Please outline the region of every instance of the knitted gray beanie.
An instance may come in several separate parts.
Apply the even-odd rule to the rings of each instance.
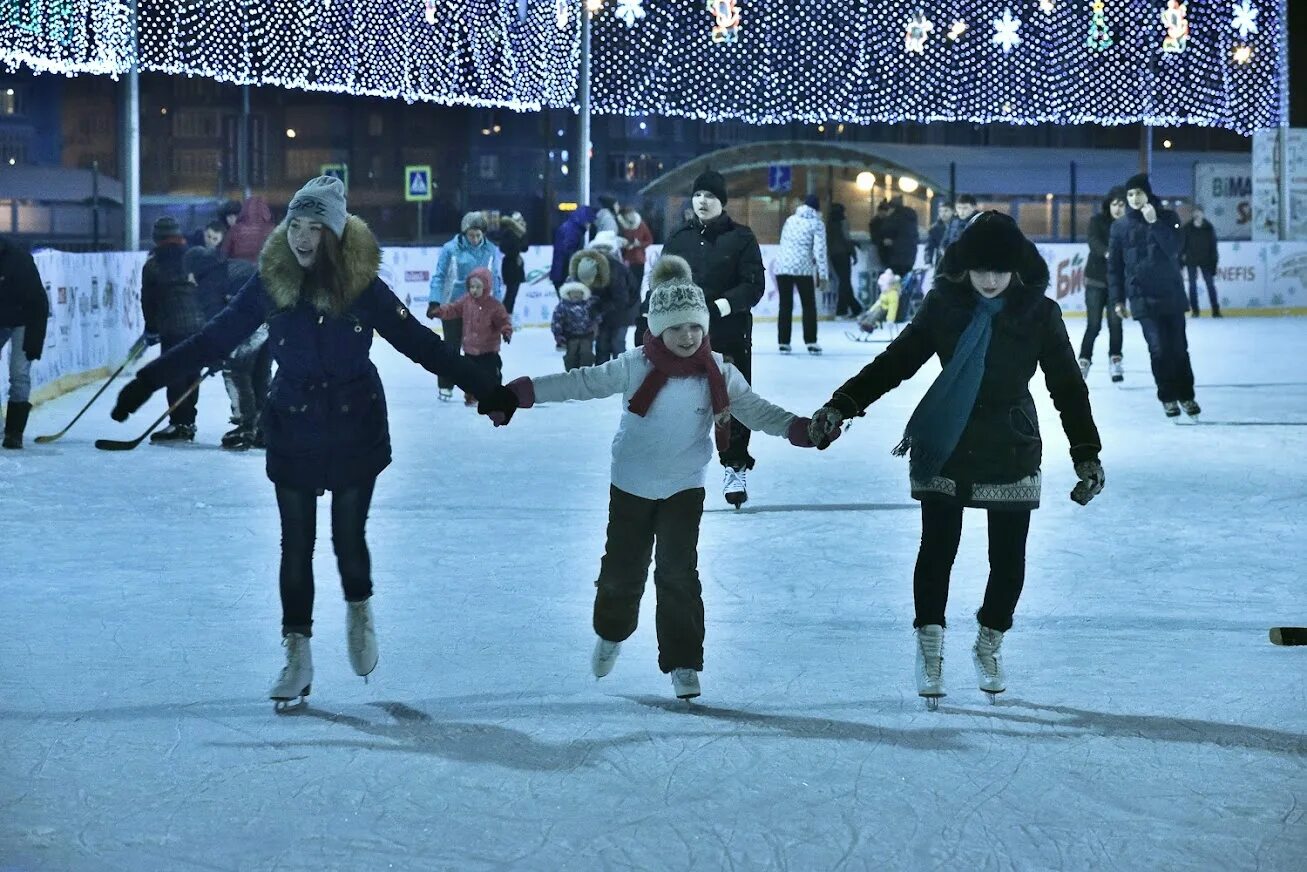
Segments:
[[[339,178],[323,175],[310,180],[296,194],[289,203],[285,220],[288,225],[293,218],[304,218],[321,223],[332,230],[337,238],[342,238],[348,216],[344,185]]]

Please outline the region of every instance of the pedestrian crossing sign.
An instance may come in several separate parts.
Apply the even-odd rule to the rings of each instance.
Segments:
[[[345,188],[348,189],[348,168],[346,164],[342,163],[323,163],[320,168],[320,175],[331,176],[340,179]]]
[[[428,202],[432,200],[432,193],[433,189],[431,169],[430,165],[410,165],[405,167],[405,200],[411,202]]]

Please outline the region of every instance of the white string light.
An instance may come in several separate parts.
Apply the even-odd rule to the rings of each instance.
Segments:
[[[1034,3],[993,0],[611,0],[592,20],[592,106],[596,113],[813,124],[921,122],[1196,125],[1227,127],[1245,133],[1280,122],[1281,22],[1285,0],[1222,0],[1210,4],[1132,0],[1060,3],[1045,17]],[[521,17],[516,0],[153,0],[139,3],[139,61],[132,53],[125,0],[24,0],[13,7],[38,14],[0,16],[0,67],[26,67],[46,72],[119,74],[131,67],[229,82],[525,110],[576,107],[583,0],[525,0]],[[916,48],[904,25],[919,17],[934,26]],[[1185,50],[1161,50],[1163,38]],[[929,39],[948,23],[946,39]]]

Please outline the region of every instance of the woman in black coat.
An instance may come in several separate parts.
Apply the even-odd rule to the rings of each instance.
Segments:
[[[735,365],[747,381],[751,382],[752,309],[762,298],[764,291],[764,269],[759,244],[751,229],[736,222],[724,212],[727,196],[724,178],[718,172],[706,171],[696,178],[692,200],[694,215],[668,238],[660,254],[682,256],[690,265],[694,283],[703,289],[710,313],[709,337],[713,349]],[[747,501],[747,472],[756,463],[748,451],[750,430],[732,419],[729,448],[719,452],[719,458],[725,470],[724,494],[728,502],[737,507]]]
[[[310,646],[314,592],[312,565],[318,496],[331,489],[333,542],[347,603],[347,634],[351,665],[363,677],[374,669],[378,657],[370,603],[372,588],[370,555],[365,540],[365,526],[376,478],[392,461],[384,390],[369,353],[375,331],[428,372],[451,377],[461,388],[482,398],[482,407],[510,416],[517,403],[502,407],[502,390],[416,319],[379,277],[381,248],[364,221],[347,213],[341,181],[324,175],[308,182],[289,204],[286,220],[274,231],[261,253],[258,272],[224,310],[197,334],[143,368],[120,394],[112,416],[120,422],[178,375],[221,360],[266,321],[277,369],[262,416],[267,449],[267,475],[274,485],[281,519],[282,544],[280,583],[286,664],[268,695],[279,704],[308,695],[313,673]]]
[[[1081,344],[1078,363],[1083,377],[1087,377],[1092,364],[1093,346],[1101,330],[1104,314],[1107,318],[1109,334],[1109,374],[1113,382],[1123,382],[1123,331],[1122,320],[1108,301],[1107,268],[1111,225],[1126,214],[1126,190],[1119,186],[1113,188],[1101,204],[1100,212],[1090,218],[1087,238],[1089,251],[1084,274],[1086,287],[1085,294],[1087,321]]]
[[[964,507],[988,510],[990,574],[983,604],[977,614],[980,629],[973,651],[981,689],[993,696],[1006,686],[998,651],[1012,618],[1024,581],[1026,539],[1032,512],[1040,502],[1042,442],[1029,382],[1039,366],[1071,446],[1070,455],[1080,480],[1071,497],[1083,505],[1103,489],[1104,477],[1098,458],[1101,445],[1082,377],[1057,303],[1045,296],[1050,276],[1043,259],[1008,216],[989,211],[973,221],[941,260],[933,289],[908,327],[871,363],[841,387],[813,417],[812,440],[820,447],[841,423],[859,415],[877,399],[913,375],[934,355],[944,367],[915,411],[895,452],[910,455],[911,496],[921,501],[923,532],[914,577],[918,692],[933,706],[943,694],[942,648],[949,577],[959,544]]]

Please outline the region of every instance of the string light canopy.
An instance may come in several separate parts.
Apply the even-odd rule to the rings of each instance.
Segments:
[[[602,0],[591,7],[583,0],[155,0],[137,4],[138,54],[132,54],[127,0],[7,0],[0,20],[0,65],[52,72],[119,74],[130,67],[232,82],[526,110],[577,107],[581,15],[592,16],[592,109],[600,113],[742,120],[755,123],[989,122],[1076,124],[1082,123],[1221,126],[1245,133],[1280,123],[1282,64],[1279,29],[1285,0],[1094,0],[1087,2],[1004,0]]]

